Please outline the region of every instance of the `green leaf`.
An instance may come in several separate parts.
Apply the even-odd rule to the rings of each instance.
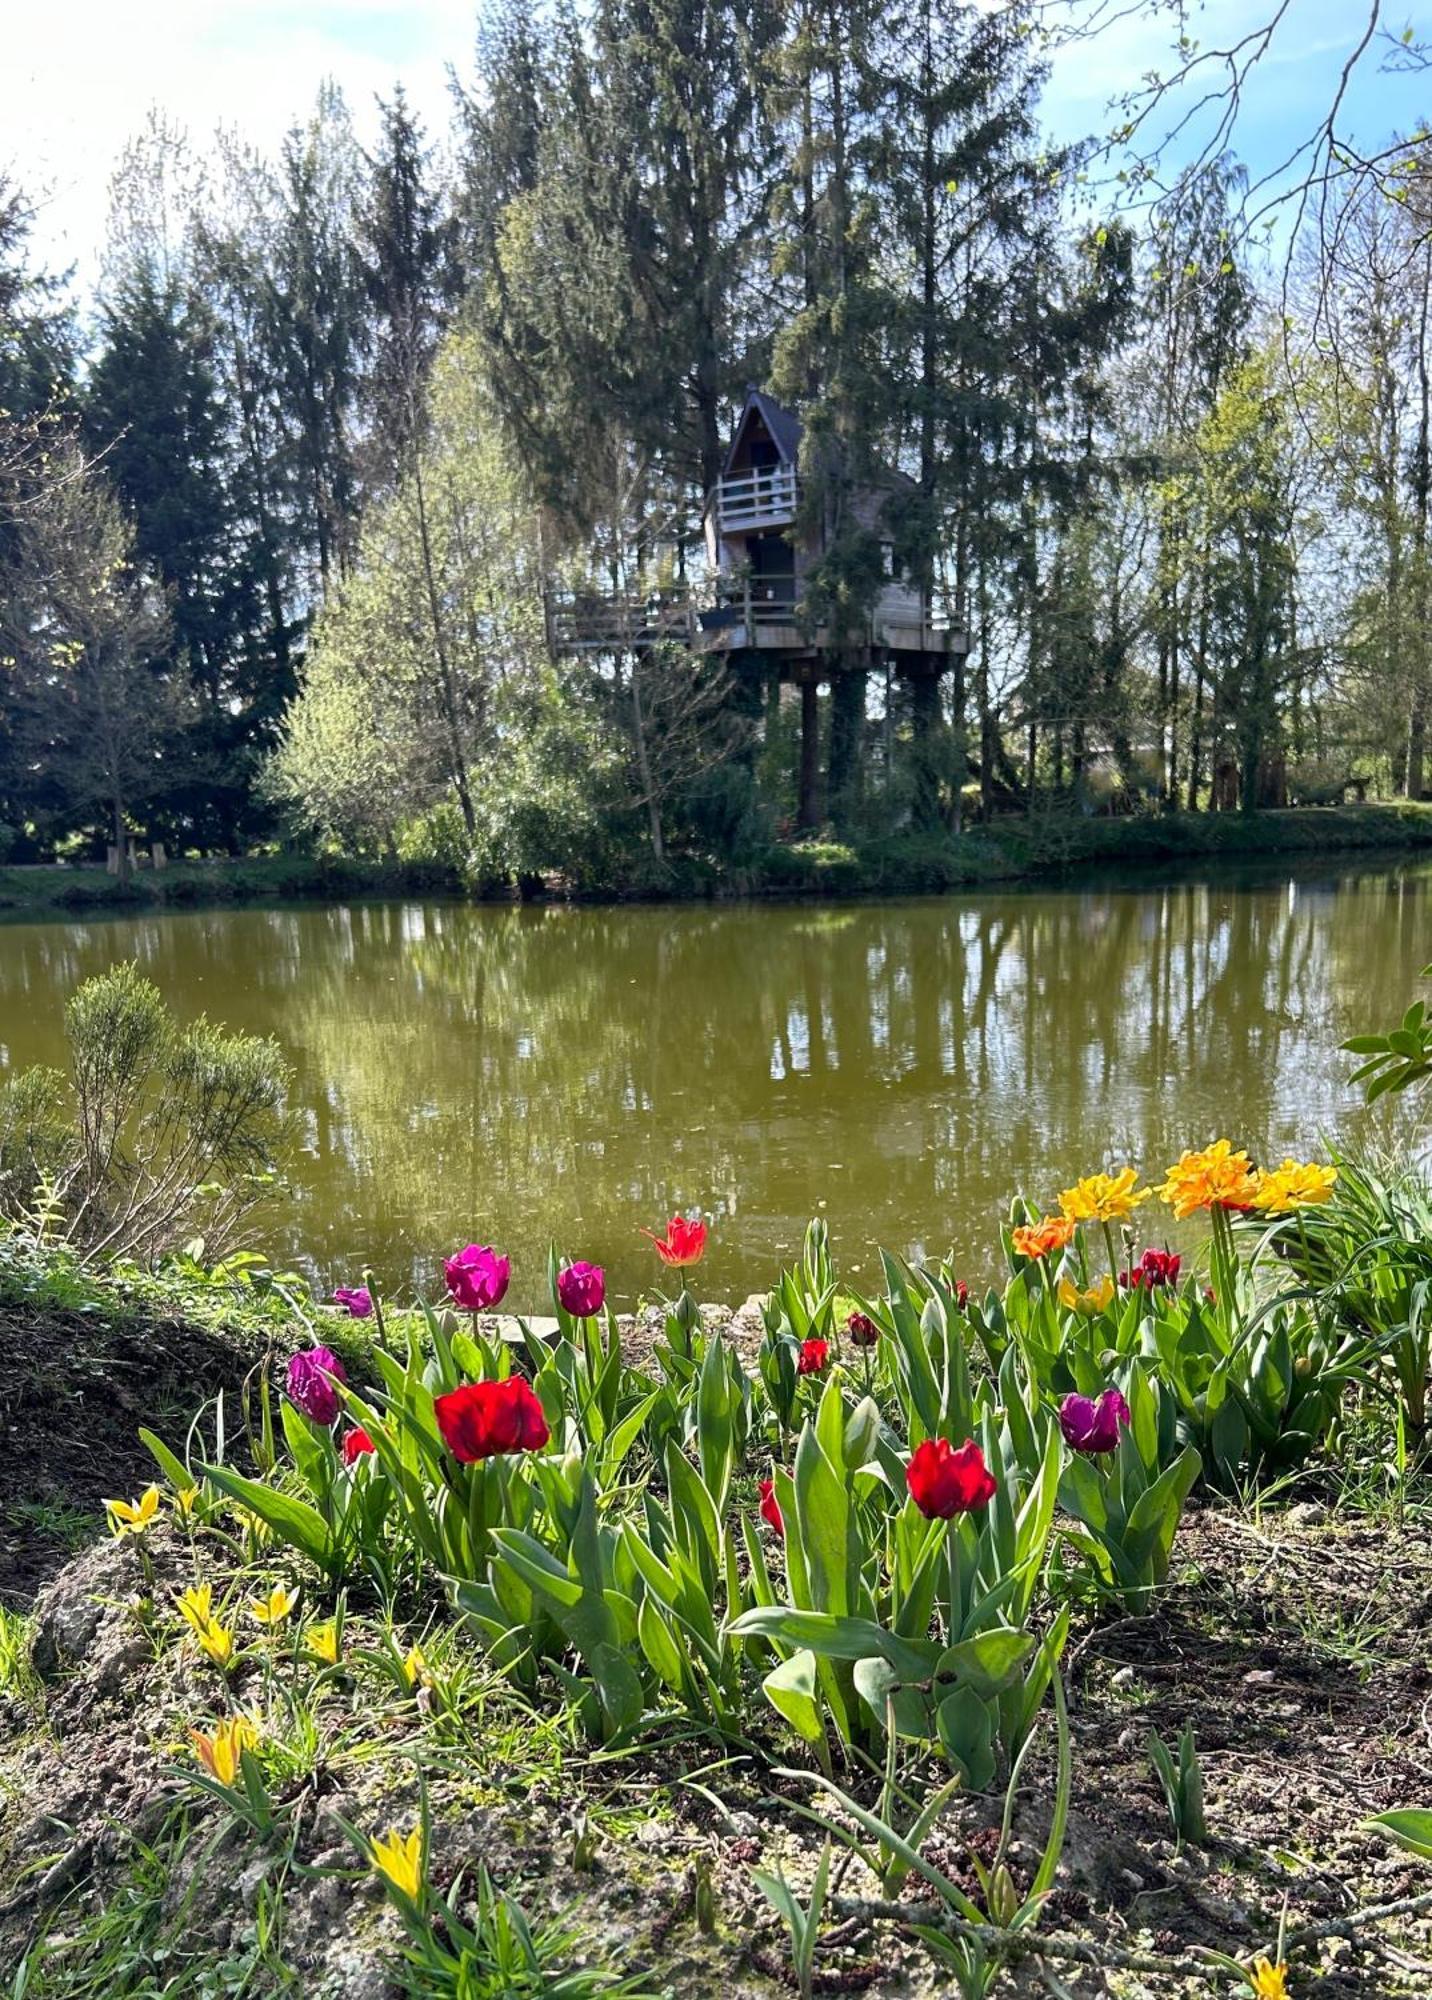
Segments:
[[[203,1474],[220,1490],[247,1507],[287,1543],[308,1557],[330,1576],[335,1570],[336,1552],[328,1525],[316,1509],[263,1483],[243,1477],[223,1465],[204,1465]]]
[[[983,1698],[993,1697],[1014,1683],[1038,1643],[1033,1635],[1008,1628],[996,1628],[955,1644],[942,1653],[935,1670],[939,1680],[956,1678]]]
[[[1401,1848],[1420,1857],[1432,1859],[1432,1810],[1409,1808],[1392,1810],[1372,1816],[1363,1822],[1363,1826],[1383,1832]]]
[[[808,1650],[801,1650],[777,1665],[763,1680],[763,1689],[772,1704],[802,1740],[814,1746],[824,1743],[825,1728],[818,1686],[816,1656]]]

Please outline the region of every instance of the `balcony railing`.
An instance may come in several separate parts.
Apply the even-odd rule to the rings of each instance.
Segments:
[[[717,530],[723,535],[788,525],[795,518],[799,497],[798,479],[793,465],[777,465],[719,480],[715,492]]]
[[[697,633],[696,615],[688,587],[675,585],[640,596],[573,593],[548,597],[547,612],[550,646],[557,652],[589,651],[614,652],[652,646],[666,640],[690,643]]]

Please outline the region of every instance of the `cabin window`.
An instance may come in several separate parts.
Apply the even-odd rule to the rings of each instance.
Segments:
[[[899,581],[901,573],[897,561],[894,542],[885,541],[880,544],[882,578],[891,581]]]

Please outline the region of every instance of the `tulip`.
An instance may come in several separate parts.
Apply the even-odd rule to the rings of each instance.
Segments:
[[[198,1643],[209,1659],[222,1668],[228,1667],[233,1655],[233,1630],[214,1621],[195,1633]]]
[[[1182,1260],[1179,1254],[1149,1246],[1136,1265],[1119,1273],[1119,1283],[1127,1289],[1152,1288],[1177,1285]]]
[[[159,1510],[160,1498],[157,1486],[150,1485],[135,1503],[119,1499],[106,1499],[104,1505],[109,1516],[111,1531],[117,1537],[142,1534],[152,1524]]]
[[[422,1886],[422,1831],[416,1827],[406,1836],[393,1827],[386,1836],[372,1842],[372,1862],[389,1884],[410,1900],[418,1901]]]
[[[347,1466],[352,1466],[360,1457],[374,1453],[375,1448],[372,1439],[364,1427],[356,1426],[345,1435],[341,1449],[342,1462]]]
[[[982,1510],[997,1491],[996,1482],[987,1468],[980,1446],[972,1439],[955,1449],[944,1439],[927,1439],[916,1450],[907,1464],[907,1487],[919,1510],[929,1518],[949,1519],[957,1514]]]
[[[538,1398],[523,1377],[514,1375],[500,1381],[471,1382],[435,1399],[434,1413],[445,1444],[461,1463],[475,1463],[493,1456],[541,1449],[549,1441],[549,1428]]]
[[[659,1238],[651,1231],[644,1228],[640,1231],[651,1240],[663,1264],[669,1268],[682,1268],[694,1265],[702,1259],[706,1245],[707,1227],[704,1221],[690,1221],[679,1215],[670,1218],[665,1238]]]
[[[188,1587],[177,1599],[177,1610],[194,1631],[198,1632],[212,1622],[212,1590],[207,1582]]]
[[[416,1688],[427,1671],[427,1662],[419,1646],[415,1644],[409,1648],[402,1664],[403,1679],[410,1689]]]
[[[1052,1251],[1065,1249],[1076,1232],[1076,1222],[1066,1217],[1041,1218],[1037,1223],[1015,1227],[1011,1233],[1012,1247],[1017,1254],[1032,1259],[1041,1259]]]
[[[1130,1409],[1122,1393],[1117,1388],[1109,1388],[1096,1399],[1076,1394],[1066,1395],[1059,1407],[1058,1417],[1062,1435],[1071,1448],[1080,1454],[1097,1455],[1109,1453],[1117,1448],[1120,1430],[1131,1422]]]
[[[1281,1962],[1274,1964],[1265,1956],[1258,1956],[1248,1976],[1255,2000],[1289,2000],[1286,1963]]]
[[[1280,1167],[1260,1175],[1255,1201],[1258,1210],[1273,1214],[1290,1213],[1329,1201],[1339,1172],[1335,1167],[1299,1162],[1285,1157]]]
[[[350,1288],[337,1286],[332,1295],[333,1302],[355,1319],[365,1319],[373,1314],[374,1306],[370,1290],[365,1287]]]
[[[811,1336],[802,1342],[797,1360],[797,1374],[803,1376],[816,1374],[824,1370],[828,1362],[829,1345],[826,1340]]]
[[[175,1512],[185,1519],[191,1516],[199,1497],[200,1489],[196,1483],[175,1490],[172,1496],[172,1504]]]
[[[601,1313],[605,1300],[605,1281],[603,1269],[591,1263],[578,1261],[567,1266],[559,1272],[556,1283],[558,1301],[562,1309],[574,1318],[591,1318]]]
[[[1066,1310],[1089,1316],[1097,1316],[1107,1309],[1116,1294],[1114,1280],[1106,1274],[1087,1290],[1081,1290],[1067,1277],[1061,1278],[1056,1289],[1060,1305]]]
[[[1168,1168],[1166,1178],[1156,1192],[1173,1210],[1176,1219],[1182,1220],[1196,1212],[1211,1209],[1246,1211],[1254,1206],[1260,1180],[1245,1151],[1234,1151],[1229,1140],[1222,1139],[1197,1152],[1184,1151],[1178,1162]]]
[[[200,1761],[212,1776],[221,1784],[231,1787],[240,1771],[243,1752],[256,1746],[259,1739],[257,1730],[247,1717],[239,1714],[218,1723],[212,1736],[191,1728],[190,1737]]]
[[[280,1585],[276,1585],[266,1597],[251,1601],[248,1608],[254,1621],[261,1625],[273,1626],[283,1622],[296,1606],[297,1598]]]
[[[962,1280],[956,1280],[954,1287],[955,1298],[957,1309],[962,1312],[967,1310],[970,1296],[969,1288],[966,1282]]]
[[[492,1310],[500,1303],[507,1290],[510,1278],[510,1258],[498,1255],[492,1247],[470,1244],[444,1262],[444,1277],[450,1297],[459,1309],[475,1313]]]
[[[778,1537],[783,1540],[785,1534],[783,1518],[779,1504],[775,1496],[773,1479],[759,1479],[760,1516],[773,1530]]]
[[[1103,1223],[1127,1220],[1135,1208],[1152,1196],[1152,1188],[1137,1189],[1137,1170],[1126,1166],[1113,1175],[1099,1173],[1087,1176],[1060,1194],[1060,1206],[1063,1216],[1074,1221],[1096,1221]]]
[[[331,1426],[339,1413],[341,1401],[336,1384],[346,1383],[346,1372],[338,1356],[330,1348],[320,1346],[296,1352],[289,1362],[286,1390],[290,1402],[304,1415],[321,1426]]]
[[[309,1629],[305,1635],[305,1643],[309,1651],[326,1665],[332,1666],[337,1664],[339,1653],[337,1626],[332,1620]]]
[[[869,1316],[859,1311],[852,1311],[846,1319],[846,1331],[853,1344],[861,1348],[870,1348],[875,1346],[879,1339],[879,1328]]]

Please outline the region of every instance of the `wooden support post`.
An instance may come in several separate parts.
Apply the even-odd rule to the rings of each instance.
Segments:
[[[940,824],[941,721],[938,671],[924,664],[909,675],[912,736],[912,824],[919,831],[936,830]]]
[[[866,708],[866,671],[862,668],[837,666],[831,676],[830,719],[827,798],[829,815],[839,831],[847,830],[857,816],[861,790],[862,743]]]

